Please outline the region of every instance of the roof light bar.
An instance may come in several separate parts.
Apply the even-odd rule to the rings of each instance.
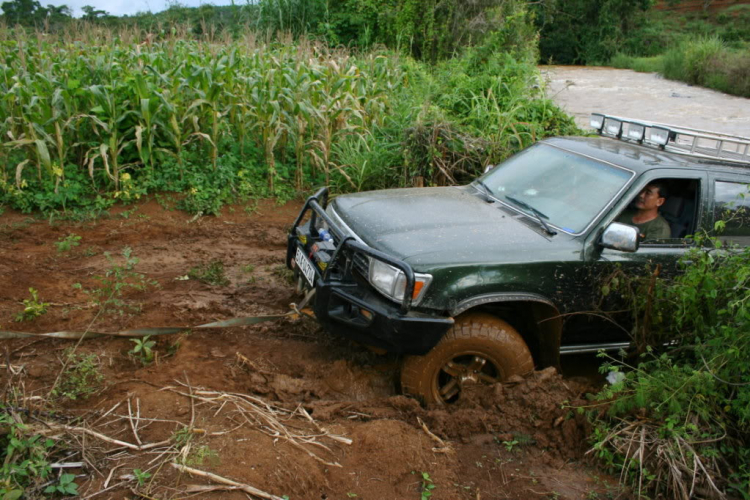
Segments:
[[[640,142],[644,140],[645,134],[645,126],[641,124],[632,123],[628,123],[627,137],[631,139]]]
[[[669,129],[661,127],[651,127],[650,130],[649,141],[663,147],[668,143],[671,133]]]
[[[590,118],[590,126],[594,129],[600,132],[603,128],[605,116],[601,114],[593,113]]]
[[[590,126],[600,135],[613,137],[620,140],[658,147],[660,149],[705,158],[718,159],[750,166],[750,137],[745,137],[716,132],[688,128],[683,126],[660,123],[608,115],[601,113],[593,113],[590,118]]]
[[[609,135],[611,135],[615,137],[620,138],[622,133],[623,123],[622,121],[608,117],[605,120],[604,131]]]

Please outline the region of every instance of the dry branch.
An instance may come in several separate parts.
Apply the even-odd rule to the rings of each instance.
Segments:
[[[246,484],[240,483],[209,472],[196,469],[183,465],[175,463],[171,463],[173,467],[183,472],[193,475],[206,478],[215,482],[234,487],[254,496],[270,500],[284,500],[283,498],[273,495]]]

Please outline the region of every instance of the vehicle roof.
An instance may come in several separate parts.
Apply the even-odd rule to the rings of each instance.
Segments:
[[[661,150],[655,147],[641,145],[617,139],[597,136],[598,137],[558,137],[546,139],[542,142],[548,144],[580,154],[627,168],[640,173],[656,168],[685,168],[693,170],[724,172],[738,174],[750,175],[750,164],[744,164],[705,158]]]

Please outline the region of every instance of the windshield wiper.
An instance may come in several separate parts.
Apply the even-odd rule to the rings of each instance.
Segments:
[[[481,186],[484,192],[485,197],[485,201],[489,203],[493,203],[494,201],[493,197],[492,196],[491,191],[487,185],[480,179],[476,179],[475,182],[480,186]]]
[[[514,197],[506,195],[505,199],[515,204],[532,212],[543,227],[548,235],[553,236],[558,233],[550,228],[550,227],[544,219],[548,219],[548,216],[539,211],[527,203]]]

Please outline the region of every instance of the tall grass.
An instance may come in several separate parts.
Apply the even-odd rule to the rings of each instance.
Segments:
[[[690,41],[681,42],[661,56],[651,57],[634,57],[619,53],[610,61],[610,65],[620,68],[628,68],[643,72],[659,72],[666,78],[714,89],[730,94],[746,97],[750,97],[750,49],[734,49],[727,46],[723,40],[716,36],[709,36]]]
[[[181,206],[195,212],[216,213],[222,204],[239,196],[287,196],[323,183],[341,190],[355,190],[411,184],[415,176],[436,184],[460,180],[454,175],[431,177],[434,168],[456,169],[471,177],[485,165],[546,135],[575,132],[573,120],[542,97],[534,62],[515,58],[501,51],[469,51],[460,57],[433,67],[389,52],[356,54],[300,38],[295,42],[259,42],[255,32],[246,32],[242,38],[216,40],[209,29],[199,41],[177,31],[157,36],[134,29],[115,31],[82,25],[80,32],[53,39],[43,33],[28,33],[0,27],[0,147],[0,202],[24,211],[64,209],[79,206],[103,208],[117,200],[130,200],[148,192],[169,190],[185,193]],[[414,131],[440,141],[439,130],[450,130],[451,140],[438,145],[445,155],[423,155],[422,137],[414,141]]]

